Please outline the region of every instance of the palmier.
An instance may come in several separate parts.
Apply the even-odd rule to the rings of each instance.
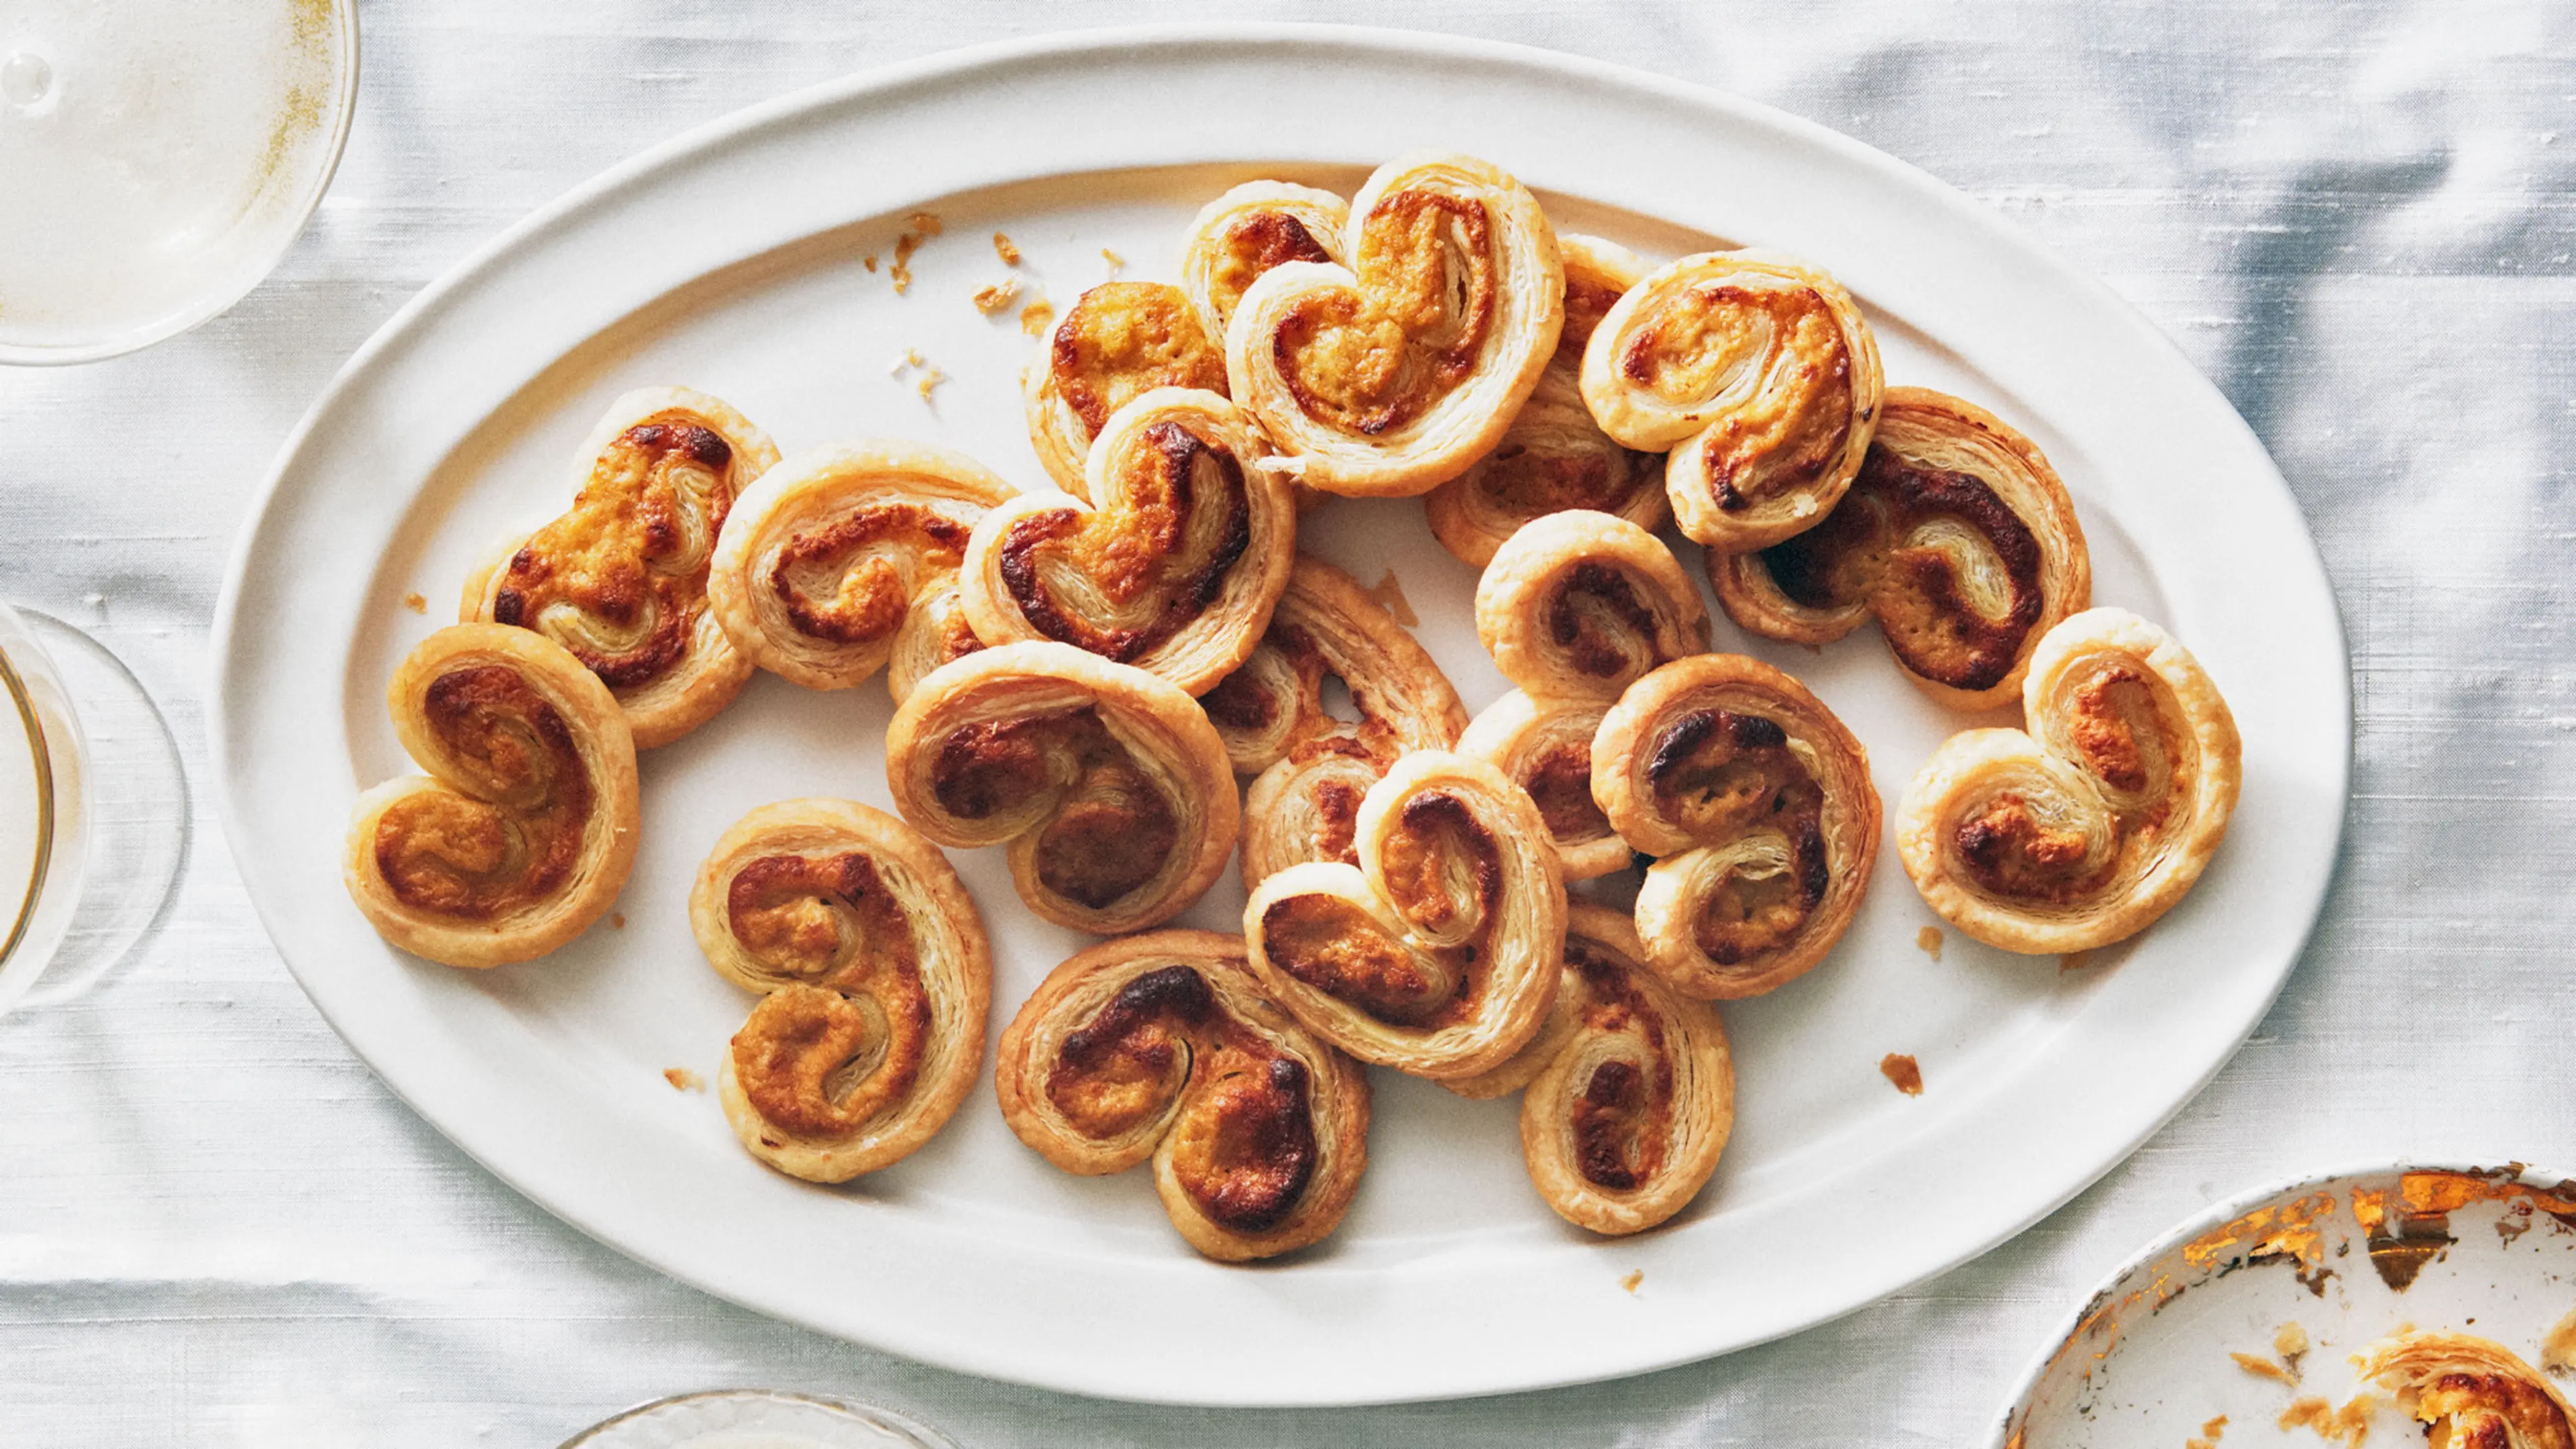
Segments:
[[[981,1065],[991,980],[989,944],[973,902],[940,851],[898,819],[863,805],[832,799],[799,799],[756,808],[722,836],[701,868],[689,902],[690,925],[711,966],[733,983],[766,995],[731,1042],[719,1072],[719,1095],[726,1117],[751,1154],[781,1171],[814,1182],[840,1182],[891,1164],[915,1151],[945,1124],[971,1088]]]
[[[1259,641],[1286,581],[1294,552],[1295,502],[1285,481],[1257,466],[1269,451],[1259,433],[1221,394],[1187,389],[1160,389],[1140,395],[1107,419],[1091,446],[1085,494],[1035,493],[1016,496],[987,512],[966,546],[960,598],[975,635],[988,643],[1048,638],[1160,675],[1193,695],[1209,689],[1244,660]]]
[[[651,748],[685,736],[732,701],[752,671],[707,608],[708,573],[717,538],[739,493],[779,460],[768,436],[720,399],[683,388],[650,388],[618,397],[581,449],[576,496],[568,513],[497,548],[465,583],[461,618],[533,629],[568,649],[610,687],[626,716],[637,749]]]
[[[1262,274],[1289,261],[1341,264],[1350,208],[1343,198],[1331,192],[1274,180],[1255,180],[1234,187],[1202,209],[1183,238],[1182,285],[1208,338],[1222,342],[1235,307],[1246,289]]]
[[[894,714],[886,744],[889,785],[899,812],[933,841],[953,848],[1005,844],[1015,886],[1032,913],[1057,924],[1105,935],[1161,923],[1194,901],[1221,871],[1236,838],[1240,811],[1223,742],[1193,699],[1161,678],[1049,640],[1007,644],[967,655],[925,677]]]
[[[1634,917],[1648,963],[1687,996],[1728,1000],[1765,993],[1813,968],[1842,936],[1860,905],[1878,850],[1881,810],[1862,745],[1826,706],[1788,674],[1746,656],[1707,653],[1663,666],[1629,688],[1607,714],[1594,744],[1592,789],[1611,825],[1635,849],[1657,857],[1637,895]]]
[[[1007,483],[963,454],[923,444],[874,440],[855,445],[817,449],[788,458],[762,475],[736,500],[719,539],[708,581],[710,609],[735,648],[753,663],[810,689],[838,690],[863,682],[899,653],[916,658],[948,652],[953,615],[936,601],[954,594],[958,565],[975,522],[1014,493]]]
[[[1605,433],[1632,449],[1669,449],[1665,477],[1670,505],[1682,533],[1714,550],[1732,552],[1767,546],[1816,525],[1839,500],[1861,463],[1875,425],[1883,384],[1877,345],[1856,301],[1827,274],[1791,259],[1762,252],[1711,252],[1682,258],[1644,277],[1609,310],[1587,345],[1581,375],[1582,396]]]
[[[1404,756],[1366,793],[1357,815],[1355,847],[1359,865],[1310,861],[1272,873],[1253,890],[1244,917],[1253,970],[1270,996],[1323,1038],[1358,1058],[1434,1079],[1474,1076],[1505,1062],[1539,1031],[1554,997],[1568,906],[1556,857],[1528,795],[1484,763],[1433,750]]]
[[[1267,999],[1246,970],[1242,938],[1206,931],[1164,930],[1101,943],[1061,963],[1022,1006],[1001,1039],[995,1084],[1004,1119],[1023,1142],[1069,1174],[1117,1173],[1151,1159],[1157,1192],[1175,1228],[1198,1253],[1227,1262],[1266,1258],[1311,1244],[1334,1231],[1356,1191],[1366,1158],[1371,1099],[1365,1073]]]
[[[1873,615],[1907,676],[1941,703],[1967,711],[1999,707],[2014,700],[2039,637],[2090,602],[2090,557],[2071,501],[2053,468],[2030,440],[1978,407],[1926,388],[1889,389],[1875,434],[1853,487],[1818,526],[1764,550],[1708,557],[1708,571],[1721,605],[1739,625],[1767,637],[1812,645],[1839,639]]]
[[[1344,249],[1349,265],[1299,261],[1272,267],[1241,294],[1224,343],[1231,396],[1263,425],[1306,487],[1344,495],[1411,496],[1455,476],[1498,443],[1556,347],[1564,312],[1563,278],[1554,234],[1530,193],[1500,168],[1465,156],[1419,153],[1379,167],[1353,200]]]
[[[1611,701],[1597,698],[1557,697],[1541,701],[1516,688],[1476,715],[1455,743],[1456,753],[1487,762],[1531,795],[1568,881],[1588,880],[1620,870],[1632,862],[1633,854],[1595,802],[1591,791],[1592,745]]]
[[[1177,287],[1154,282],[1112,281],[1086,290],[1057,323],[1024,375],[1024,398],[1030,439],[1043,467],[1060,488],[1082,497],[1087,486],[1086,464],[1094,439],[1112,415],[1143,394],[1167,386],[1225,393],[1228,385],[1221,338],[1205,331],[1188,297]]]
[[[1468,720],[1458,694],[1426,650],[1347,574],[1326,562],[1300,554],[1262,642],[1244,664],[1199,700],[1225,744],[1237,774],[1254,776],[1245,797],[1240,866],[1247,889],[1280,868],[1306,860],[1356,861],[1352,846],[1359,801],[1396,758],[1411,751],[1448,749]],[[1356,719],[1339,719],[1325,708],[1326,679],[1341,680]]]
[[[2154,922],[2188,893],[2222,840],[2239,791],[2241,745],[2229,707],[2192,655],[2164,631],[2124,609],[2096,608],[2064,620],[2039,641],[2021,689],[2028,731],[2006,729],[1967,730],[1944,743],[1916,774],[1898,808],[1897,843],[1906,870],[1931,908],[1969,936],[2002,949],[2042,955],[2087,950],[2126,938]]]
[[[1478,636],[1504,676],[1536,698],[1614,699],[1633,682],[1663,664],[1709,648],[1708,622],[1699,592],[1664,543],[1634,523],[1599,512],[1576,510],[1545,515],[1520,529],[1496,554],[1479,579],[1475,607]]]
[[[456,967],[490,967],[540,957],[575,938],[613,904],[628,877],[639,833],[639,787],[631,732],[610,690],[571,653],[530,630],[464,623],[432,633],[397,668],[387,693],[396,738],[426,773],[387,781],[358,797],[344,856],[344,882],[361,913],[389,943],[428,959]]]
[[[1593,419],[1580,393],[1580,368],[1585,346],[1610,306],[1651,268],[1639,256],[1602,239],[1568,234],[1559,236],[1564,284],[1564,320],[1559,341],[1536,386],[1493,451],[1423,497],[1426,521],[1440,544],[1462,561],[1481,568],[1519,527],[1537,517],[1571,508],[1613,513],[1653,532],[1669,518],[1660,456],[1628,449],[1607,436]]]
[[[2547,1378],[2501,1344],[2472,1335],[2409,1333],[2377,1345],[2357,1358],[2361,1375],[2395,1394],[2398,1410],[2424,1425],[2428,1443],[2450,1449],[2576,1449],[2576,1410]]]

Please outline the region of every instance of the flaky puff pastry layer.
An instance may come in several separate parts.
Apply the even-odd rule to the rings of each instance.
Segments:
[[[700,947],[717,974],[764,997],[730,1043],[719,1072],[719,1098],[728,1121],[753,1157],[810,1182],[841,1182],[899,1161],[937,1134],[969,1092],[980,1069],[990,996],[990,944],[971,898],[938,848],[893,816],[853,802],[808,797],[759,807],[724,832],[702,865],[689,900],[689,918]]]
[[[1161,678],[1049,640],[1001,645],[954,661],[925,677],[894,714],[886,744],[889,785],[898,811],[929,838],[951,848],[1003,845],[1021,900],[1039,917],[1072,928],[1109,935],[1157,924],[1190,905],[1220,873],[1237,837],[1240,810],[1224,745],[1192,697]]]
[[[1030,441],[1046,471],[1059,488],[1083,497],[1087,486],[1086,465],[1093,441],[1112,415],[1146,392],[1173,386],[1226,393],[1228,386],[1221,336],[1205,331],[1188,296],[1175,286],[1157,282],[1111,281],[1084,291],[1051,331],[1023,375],[1024,404]]]
[[[1379,167],[1354,198],[1343,246],[1349,265],[1288,261],[1266,272],[1242,294],[1224,341],[1231,395],[1266,428],[1304,486],[1333,494],[1411,497],[1455,476],[1499,442],[1556,348],[1564,313],[1563,276],[1554,234],[1530,192],[1491,163],[1452,154],[1420,152]]]
[[[1730,552],[1768,546],[1817,524],[1841,497],[1862,461],[1876,422],[1884,382],[1876,343],[1855,299],[1826,273],[1777,253],[1745,251],[1701,253],[1672,262],[1631,287],[1594,332],[1583,359],[1581,393],[1606,434],[1635,449],[1669,449],[1665,476],[1669,502],[1683,534],[1711,548]]]
[[[1299,555],[1261,643],[1243,665],[1199,701],[1223,739],[1236,774],[1254,776],[1245,797],[1240,867],[1247,891],[1277,869],[1308,860],[1357,862],[1353,846],[1359,802],[1394,760],[1410,751],[1446,749],[1456,741],[1468,718],[1457,693],[1428,652],[1345,572],[1316,558]],[[1342,681],[1356,719],[1339,719],[1325,708],[1326,679]]]
[[[2011,951],[2044,954],[2092,949],[2132,936],[2166,913],[2192,888],[2223,838],[2241,786],[2241,744],[2231,711],[2197,660],[2165,631],[2126,610],[2099,607],[2064,620],[2039,641],[2021,689],[2027,728],[1967,730],[1944,743],[1914,777],[1898,807],[1897,844],[1906,871],[1931,908],[1974,939]]]
[[[893,439],[800,452],[766,471],[736,501],[719,537],[708,579],[708,600],[716,621],[745,659],[809,689],[838,690],[861,684],[901,653],[912,659],[945,654],[956,648],[952,612],[937,601],[955,593],[958,566],[975,522],[1014,494],[1009,484],[970,458],[951,450]]]
[[[2090,605],[2090,555],[2071,500],[2054,469],[2032,441],[1974,404],[1925,388],[1889,388],[1876,432],[1855,483],[1823,523],[1771,548],[1735,554],[1709,553],[1706,566],[1720,604],[1737,624],[1765,637],[1806,644],[1830,643],[1874,616],[1906,676],[1939,702],[1965,711],[2000,707],[2017,699],[2031,653],[2047,630]]]
[[[1555,994],[1568,904],[1555,854],[1529,797],[1488,765],[1444,752],[1418,752],[1399,759],[1362,799],[1356,823],[1357,866],[1315,861],[1281,869],[1254,888],[1244,916],[1253,969],[1266,991],[1313,1031],[1357,1058],[1437,1080],[1477,1075],[1506,1061],[1540,1030]]]
[[[360,912],[390,944],[428,959],[457,967],[488,968],[542,956],[575,938],[614,903],[629,874],[641,829],[635,747],[623,713],[605,685],[568,651],[532,631],[490,624],[461,624],[439,630],[417,646],[395,671],[386,696],[397,739],[426,773],[390,780],[360,795],[344,851],[344,882]]]
[[[1613,827],[1634,849],[1656,856],[1636,899],[1634,917],[1648,963],[1681,992],[1699,999],[1734,999],[1765,993],[1815,967],[1843,935],[1860,905],[1877,853],[1882,810],[1863,747],[1833,712],[1791,676],[1745,655],[1704,654],[1663,666],[1628,689],[1607,714],[1593,746],[1593,795]]]
[[[720,399],[684,388],[668,387],[632,391],[614,401],[576,455],[575,497],[570,510],[535,530],[505,538],[469,575],[462,590],[460,620],[528,627],[568,649],[609,686],[627,717],[637,749],[652,748],[684,736],[731,703],[753,670],[714,618],[707,599],[709,569],[718,538],[738,494],[779,460],[769,436]]]
[[[1626,448],[1601,431],[1582,398],[1579,373],[1586,344],[1617,299],[1651,269],[1634,253],[1600,238],[1566,234],[1559,237],[1564,284],[1564,319],[1557,347],[1532,392],[1493,451],[1423,498],[1426,521],[1440,544],[1463,562],[1482,568],[1510,536],[1531,519],[1570,508],[1612,513],[1653,532],[1669,519],[1660,456]]]
[[[1223,1262],[1266,1258],[1309,1245],[1334,1231],[1355,1193],[1366,1161],[1371,1096],[1364,1071],[1267,999],[1247,971],[1242,938],[1207,931],[1165,930],[1105,942],[1064,961],[1024,1003],[1001,1039],[995,1085],[1004,1119],[1025,1144],[1068,1173],[1102,1176],[1151,1160],[1158,1194],[1173,1225],[1196,1251]]]
[[[1456,753],[1488,763],[1530,795],[1558,855],[1562,872],[1568,881],[1590,880],[1630,865],[1633,855],[1593,799],[1590,780],[1593,743],[1611,700],[1553,696],[1543,702],[1516,688],[1476,715],[1456,741]]]
[[[1258,429],[1218,392],[1173,388],[1143,393],[1109,417],[1091,446],[1084,496],[1047,492],[1018,495],[987,512],[966,544],[960,578],[960,600],[975,634],[988,643],[1050,638],[1160,676],[1193,695],[1209,690],[1244,661],[1258,643],[1287,580],[1294,555],[1296,505],[1287,482],[1258,466],[1270,451]]]
[[[1644,964],[1644,951],[1626,914],[1578,903],[1571,908],[1560,987],[1548,1022],[1528,1046],[1492,1073],[1442,1084],[1463,1096],[1482,1099],[1522,1090],[1521,1137],[1526,1166],[1543,1201],[1567,1220],[1595,1232],[1617,1236],[1657,1226],[1689,1204],[1712,1175],[1730,1133],[1734,1114],[1734,1073],[1725,1030],[1714,1006],[1681,995]]]
[[[2448,1449],[2576,1449],[2576,1410],[2546,1377],[2498,1342],[2470,1335],[2414,1333],[2383,1341],[2357,1357],[2360,1374],[2396,1395],[2399,1410],[2424,1425],[2428,1443]]]
[[[1233,187],[1202,209],[1184,235],[1181,257],[1182,286],[1208,338],[1222,340],[1240,298],[1255,280],[1275,267],[1291,261],[1332,264],[1344,263],[1343,242],[1349,219],[1349,204],[1336,193],[1275,180],[1255,180]]]

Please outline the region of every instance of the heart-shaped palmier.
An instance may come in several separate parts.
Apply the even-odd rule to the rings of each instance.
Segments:
[[[1024,400],[1029,437],[1043,467],[1059,488],[1082,496],[1087,488],[1086,463],[1094,440],[1112,415],[1141,395],[1160,388],[1177,387],[1226,393],[1228,385],[1221,336],[1205,331],[1187,294],[1166,283],[1113,280],[1085,291],[1057,323],[1024,375]]]
[[[959,587],[966,619],[986,643],[1048,638],[1160,675],[1192,695],[1210,689],[1256,647],[1286,580],[1294,553],[1295,503],[1286,482],[1256,466],[1268,451],[1258,432],[1223,396],[1203,390],[1161,389],[1141,395],[1109,418],[1091,447],[1087,498],[1043,492],[1012,497],[982,517],[966,546]]]
[[[1554,234],[1533,196],[1506,172],[1474,157],[1431,153],[1399,158],[1378,169],[1354,198],[1343,248],[1350,265],[1288,261],[1264,273],[1240,296],[1224,343],[1231,395],[1265,427],[1304,485],[1338,495],[1411,496],[1459,474],[1500,440],[1556,347],[1564,311],[1564,283]]]
[[[1003,644],[949,663],[925,677],[894,714],[886,741],[888,781],[898,811],[927,837],[952,848],[1005,844],[1015,886],[1031,912],[1057,924],[1106,935],[1161,923],[1194,902],[1220,872],[1236,840],[1240,809],[1224,745],[1194,699],[1157,676],[1052,641]]]
[[[1931,908],[1973,938],[2009,951],[2046,954],[2086,950],[2127,938],[2165,914],[2192,888],[2223,838],[2241,786],[2241,744],[2230,709],[2196,659],[2166,632],[2125,610],[2099,607],[2073,616],[2049,631],[2033,652],[2021,692],[2029,730],[1981,729],[1955,734],[1918,771],[1899,805],[1896,840],[1904,867]]]
[[[1635,849],[1656,856],[1636,899],[1634,921],[1649,964],[1688,996],[1729,999],[1765,993],[1816,966],[1845,932],[1865,892],[1878,848],[1881,808],[1862,745],[1827,707],[1793,677],[1744,655],[1702,654],[1663,666],[1631,686],[1607,714],[1594,744],[1592,789],[1611,825]]]
[[[1271,874],[1254,889],[1244,915],[1253,968],[1271,997],[1328,1041],[1361,1059],[1438,1080],[1490,1071],[1524,1046],[1542,1025],[1554,995],[1568,907],[1556,856],[1529,796],[1484,763],[1443,752],[1417,752],[1398,760],[1362,799],[1356,822],[1357,865],[1310,861]]]
[[[1185,234],[1182,247],[1182,288],[1196,311],[1206,336],[1221,343],[1241,296],[1259,276],[1288,261],[1340,264],[1349,215],[1348,202],[1332,192],[1274,180],[1256,180],[1237,185],[1204,207]]]
[[[397,738],[426,773],[387,781],[358,797],[344,855],[344,882],[361,913],[389,943],[428,959],[460,967],[490,967],[539,957],[575,938],[614,903],[629,874],[639,833],[639,787],[631,733],[613,695],[574,655],[534,632],[490,624],[459,624],[435,632],[408,655],[389,683],[388,702]]]
[[[1164,930],[1101,943],[1063,962],[1029,998],[1001,1037],[995,1086],[1005,1120],[1025,1144],[1068,1173],[1102,1176],[1152,1160],[1157,1192],[1176,1230],[1200,1253],[1226,1262],[1266,1258],[1312,1244],[1338,1226],[1365,1166],[1371,1098],[1365,1072],[1269,1001],[1246,970],[1242,938],[1207,931]]]

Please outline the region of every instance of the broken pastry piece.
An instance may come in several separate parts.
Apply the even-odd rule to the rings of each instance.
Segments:
[[[2400,1410],[2422,1424],[2432,1449],[2576,1449],[2576,1410],[2545,1376],[2497,1342],[2464,1334],[2411,1334],[2384,1341],[2359,1357],[2362,1374],[2395,1394]]]

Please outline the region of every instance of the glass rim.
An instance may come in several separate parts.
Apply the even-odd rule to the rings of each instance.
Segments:
[[[18,903],[5,931],[0,933],[0,964],[8,963],[23,942],[32,923],[50,873],[56,833],[55,781],[50,738],[27,686],[5,648],[0,648],[0,690],[5,692],[25,730],[31,749],[37,817],[34,859],[23,899]],[[0,618],[0,626],[16,622],[10,619]]]
[[[360,84],[358,0],[330,0],[338,35],[337,72],[342,81],[323,160],[303,195],[289,206],[294,218],[255,269],[244,268],[246,279],[237,287],[228,285],[147,324],[108,337],[56,345],[0,344],[0,366],[64,366],[106,360],[148,348],[192,330],[232,309],[269,279],[303,233],[334,180],[354,117]]]
[[[887,1429],[910,1437],[927,1449],[955,1449],[952,1438],[906,1415],[876,1405],[832,1394],[756,1388],[718,1388],[680,1393],[634,1405],[584,1429],[562,1443],[559,1449],[584,1449],[613,1432],[694,1404],[728,1400],[755,1400],[799,1404],[833,1411],[874,1428]]]

